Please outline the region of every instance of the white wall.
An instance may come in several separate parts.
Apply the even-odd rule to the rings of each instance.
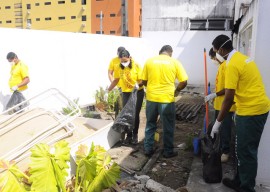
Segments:
[[[2,104],[7,102],[8,95],[10,95],[10,91],[8,87],[8,82],[10,70],[10,66],[6,59],[7,53],[11,51],[15,52],[21,60],[29,66],[30,80],[28,96],[31,97],[49,88],[57,88],[71,99],[79,98],[79,104],[83,105],[95,102],[94,97],[95,92],[100,86],[104,87],[110,84],[108,79],[107,72],[108,66],[111,59],[116,56],[118,46],[124,46],[130,51],[131,55],[142,67],[146,59],[154,54],[145,41],[140,38],[135,38],[88,34],[60,32],[27,30],[0,28],[0,40],[1,44],[0,57],[0,110],[4,109]]]
[[[255,60],[259,68],[262,75],[266,90],[268,97],[270,96],[270,65],[269,67],[270,56],[269,52],[270,40],[269,36],[270,32],[269,12],[270,8],[270,0],[259,0],[257,5],[257,9],[253,18],[256,18],[256,22],[254,22],[254,35],[253,42],[255,43],[254,50],[255,56]],[[269,116],[262,135],[259,150],[259,156],[258,154],[259,159],[258,164],[259,162],[258,169],[257,182],[270,186],[270,148],[269,144],[270,132],[270,114]]]
[[[212,42],[217,35],[224,34],[230,36],[230,31],[193,31],[167,32],[163,32],[157,31],[159,32],[143,32],[141,37],[148,40],[150,45],[152,45],[154,52],[158,53],[163,45],[168,44],[172,46],[174,51],[172,56],[180,60],[186,70],[189,77],[188,83],[193,84],[200,84],[198,85],[204,84],[204,48],[206,48],[207,59],[208,77],[208,81],[210,81],[212,88],[215,83],[215,79],[217,68],[211,61],[208,55],[209,50],[212,46]]]
[[[270,58],[269,51],[270,40],[268,37],[270,33],[270,22],[267,20],[269,19],[270,1],[269,0],[254,0],[251,4],[245,15],[242,20],[239,30],[239,35],[234,39],[238,39],[238,49],[245,51],[244,54],[250,55],[256,62],[262,76],[268,97],[270,96],[270,69],[269,64]],[[256,180],[258,185],[262,184],[263,185],[270,186],[270,150],[269,146],[270,130],[270,117],[268,117],[262,136],[260,143],[258,154],[258,169],[257,176]],[[243,1],[239,0],[236,6],[236,12],[238,12],[240,5]],[[251,27],[252,36],[247,37],[245,32],[250,31]],[[241,47],[243,45],[243,41],[250,49],[245,48]]]

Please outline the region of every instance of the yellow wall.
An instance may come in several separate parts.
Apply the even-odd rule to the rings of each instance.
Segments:
[[[73,3],[71,2],[72,0],[22,0],[2,0],[0,3],[0,21],[2,21],[2,24],[0,24],[0,27],[11,27],[22,26],[22,28],[29,28],[39,30],[69,31],[70,32],[84,32],[91,33],[91,16],[90,12],[91,8],[91,1],[89,0],[86,1],[87,5],[82,5],[82,0],[77,0]],[[15,9],[14,6],[15,3],[21,3],[21,9]],[[15,16],[20,10],[22,11],[22,16]],[[22,24],[15,23],[15,20],[20,21],[20,17],[22,21]],[[6,20],[12,20],[12,24],[6,24]],[[5,6],[11,6],[11,9],[7,10],[6,11]],[[86,21],[82,21],[82,16],[86,16]],[[31,20],[31,25],[27,25],[27,21]],[[30,4],[30,9],[27,9],[27,4]],[[49,5],[45,5],[45,3],[52,3]],[[59,19],[59,17],[64,17],[64,19]],[[59,4],[59,2],[64,2],[63,4]],[[73,19],[70,17],[74,17]]]

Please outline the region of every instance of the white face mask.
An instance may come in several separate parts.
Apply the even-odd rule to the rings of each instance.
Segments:
[[[220,54],[216,53],[216,57],[222,64],[225,60]]]
[[[130,63],[130,61],[126,61],[128,62],[122,62],[121,64],[125,67],[127,67]]]
[[[9,62],[10,64],[10,66],[12,66],[16,63],[13,61]]]
[[[219,66],[220,65],[218,61],[214,59],[211,59],[213,64],[216,64],[214,65]]]
[[[229,54],[228,52],[226,55],[222,56],[218,53],[221,47],[222,48],[228,41],[232,41],[229,39],[226,41],[221,45],[219,49],[216,53],[216,58],[222,63],[226,60],[223,58]]]

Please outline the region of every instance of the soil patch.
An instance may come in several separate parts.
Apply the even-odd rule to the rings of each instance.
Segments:
[[[203,97],[198,94],[186,93],[182,93],[182,95],[177,97],[176,108],[176,112],[177,116],[174,139],[175,150],[179,151],[178,152],[178,156],[169,159],[163,158],[162,153],[146,174],[150,176],[150,178],[161,184],[174,189],[178,189],[185,186],[188,180],[191,167],[194,156],[193,143],[193,138],[198,137],[203,127],[204,109],[204,101]],[[134,146],[130,145],[127,147],[131,147],[132,150],[139,151],[140,154],[143,154],[143,143],[145,126],[146,122],[145,109],[142,109],[140,114],[139,141],[138,145]],[[159,134],[159,141],[155,143],[157,151],[161,151],[163,147],[162,138],[162,132],[161,122],[159,122],[157,131]],[[121,150],[121,157],[125,152],[126,146],[123,147],[119,142],[111,150]],[[102,119],[107,119],[113,116],[101,113]],[[140,170],[133,170],[139,174]],[[129,156],[135,156],[132,152]]]

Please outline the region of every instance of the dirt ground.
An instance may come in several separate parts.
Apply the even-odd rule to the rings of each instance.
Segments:
[[[180,102],[189,105],[197,104],[202,105],[196,116],[196,121],[176,120],[176,128],[174,134],[174,144],[175,148],[178,152],[178,156],[171,158],[163,158],[162,153],[146,174],[150,176],[150,178],[166,186],[179,191],[185,191],[184,187],[188,180],[191,167],[194,156],[193,143],[193,138],[198,137],[203,127],[203,120],[205,112],[204,105],[204,98],[199,94],[185,93],[177,97],[176,107]],[[139,136],[139,142],[137,146],[132,147],[138,150],[143,154],[143,145],[145,125],[146,123],[145,108],[142,108],[140,115],[140,124],[138,138]],[[160,137],[159,142],[155,143],[156,147],[156,151],[163,148],[162,139],[162,131],[161,124],[159,121],[157,131]],[[117,143],[113,148],[117,147],[121,147],[121,143]]]
[[[170,187],[174,189],[178,189],[185,186],[189,177],[189,173],[191,168],[192,161],[194,156],[193,145],[193,138],[198,136],[203,126],[204,111],[204,107],[202,107],[197,115],[198,119],[196,123],[189,122],[183,121],[176,121],[176,126],[174,138],[174,142],[175,148],[178,152],[178,156],[171,158],[167,159],[162,157],[162,154],[151,169],[148,174],[151,178],[160,183],[166,186]],[[183,95],[178,102],[192,104],[203,104],[203,98],[199,96]],[[160,140],[157,144],[158,148],[162,148],[162,132],[161,125],[159,125],[158,131],[160,134]],[[141,121],[144,121],[145,116],[142,113],[141,117]],[[143,142],[139,143],[143,145]]]

